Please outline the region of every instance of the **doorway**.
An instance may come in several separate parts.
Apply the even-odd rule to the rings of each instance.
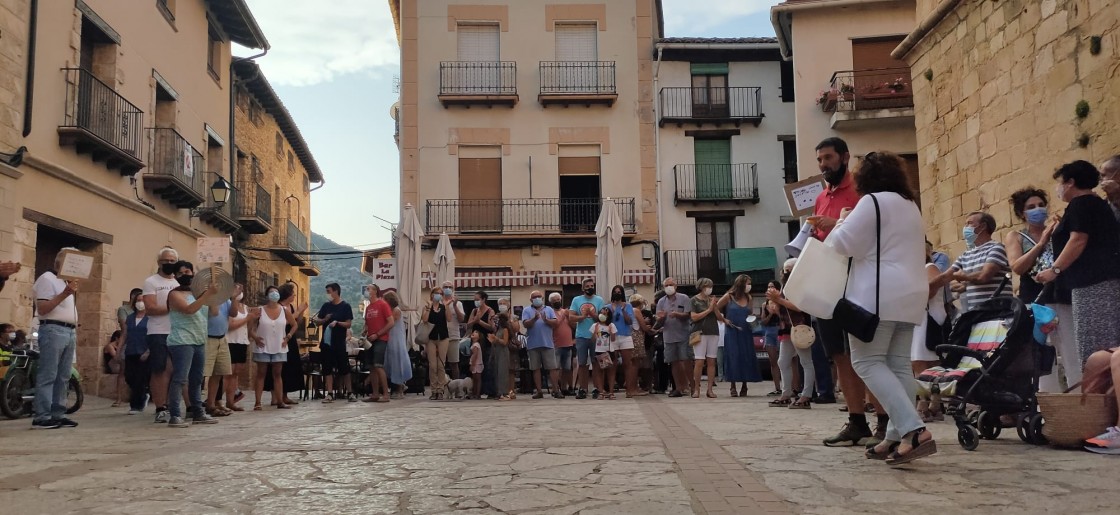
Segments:
[[[95,241],[67,232],[42,225],[38,225],[37,231],[35,253],[35,269],[34,273],[36,278],[48,271],[54,271],[55,259],[60,250],[67,247],[76,248],[83,252],[90,252],[95,251],[99,243]]]
[[[464,158],[459,158],[459,232],[501,232],[503,227],[502,210],[502,183],[501,158]]]
[[[707,277],[717,284],[728,284],[728,261],[727,251],[734,247],[733,236],[734,224],[733,219],[727,218],[696,219],[696,237],[697,269],[698,277]]]

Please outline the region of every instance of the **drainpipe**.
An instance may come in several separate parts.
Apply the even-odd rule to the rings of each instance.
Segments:
[[[32,114],[36,51],[37,18],[38,4],[38,0],[31,0],[30,5],[29,23],[28,44],[28,63],[26,68],[24,113],[23,128],[22,135],[26,138],[31,133],[32,125]]]
[[[655,153],[656,183],[658,230],[658,244],[654,247],[657,254],[655,259],[656,277],[655,292],[661,284],[662,280],[662,262],[660,252],[660,244],[664,243],[663,232],[663,216],[662,187],[660,149],[660,104],[659,81],[659,69],[662,58],[663,49],[659,46],[657,50],[657,56],[654,69],[653,84],[655,118]]]

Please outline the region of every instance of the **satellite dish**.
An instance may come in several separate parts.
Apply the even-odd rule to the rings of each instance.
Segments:
[[[399,101],[393,103],[389,110],[389,114],[392,119],[398,120],[399,115],[400,105]]]

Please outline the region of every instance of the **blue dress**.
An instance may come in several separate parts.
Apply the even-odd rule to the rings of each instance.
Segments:
[[[386,349],[385,365],[388,381],[393,384],[404,385],[412,378],[412,366],[409,358],[405,332],[405,325],[404,321],[399,321],[390,328],[388,342]]]
[[[729,322],[743,329],[738,330],[728,325],[725,332],[724,349],[724,357],[726,361],[724,368],[724,380],[731,382],[762,382],[754,349],[754,338],[751,330],[751,326],[746,319],[754,310],[749,306],[741,306],[733,300],[727,304],[725,318]]]

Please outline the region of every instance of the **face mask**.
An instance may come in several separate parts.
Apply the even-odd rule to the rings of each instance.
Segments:
[[[243,293],[239,293],[236,297],[237,302],[238,301],[240,301],[243,299],[244,295]]]
[[[1048,215],[1048,211],[1046,207],[1040,207],[1036,208],[1030,209],[1025,212],[1027,222],[1032,225],[1043,225],[1047,219]]]
[[[608,319],[607,315],[603,314],[600,314],[598,317],[599,321],[605,323]]]
[[[531,300],[533,307],[538,308],[542,307],[544,303],[542,298],[534,298]]]
[[[450,297],[453,293],[453,292],[452,288],[445,288],[447,287],[443,288],[443,294],[448,297]]]
[[[596,291],[595,287],[591,286],[593,287],[586,288],[584,291],[585,295],[589,297],[594,296]]]
[[[551,307],[552,307],[555,309],[561,309],[562,303],[558,301],[556,302],[551,303]]]
[[[370,292],[367,290],[362,293],[363,298],[368,299],[370,298]]]
[[[268,298],[270,302],[279,302],[280,298],[280,296],[279,292],[273,291],[268,294]]]
[[[1066,192],[1066,188],[1065,184],[1058,184],[1055,191],[1056,193],[1057,198],[1062,199],[1064,199],[1064,196]]]
[[[176,270],[175,263],[165,263],[160,265],[160,272],[164,275],[170,276],[175,274]]]
[[[143,301],[139,301],[135,303],[135,310],[138,311],[144,311],[146,308],[145,304]]]
[[[442,296],[442,295],[437,293],[432,296],[433,302],[438,303],[442,302],[443,297]]]
[[[977,236],[974,228],[970,226],[965,226],[962,230],[962,236],[968,248],[971,248],[975,246],[975,241]]]
[[[704,295],[709,296],[711,295],[713,290],[711,287],[708,287],[703,290]]]
[[[193,276],[191,275],[182,275],[177,278],[178,283],[183,287],[188,287],[192,284]]]
[[[625,300],[625,295],[622,293],[612,293],[612,294],[611,298],[612,302],[620,302]]]
[[[671,296],[675,294],[676,290],[674,286],[665,286],[664,291],[667,296]]]
[[[13,331],[12,333],[9,333],[8,336],[9,341],[15,341],[16,339],[16,335]]]
[[[508,312],[509,308],[509,306],[504,304],[500,304],[499,307],[499,311],[500,313],[504,313]]]

